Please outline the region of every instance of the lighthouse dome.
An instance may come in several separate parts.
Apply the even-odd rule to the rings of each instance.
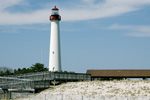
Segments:
[[[52,10],[52,15],[59,15],[59,10],[60,9],[56,8],[56,5]]]
[[[61,20],[61,16],[59,14],[59,10],[60,9],[56,8],[56,5],[52,10],[52,15],[50,17],[51,22],[53,20],[59,20],[60,21]]]

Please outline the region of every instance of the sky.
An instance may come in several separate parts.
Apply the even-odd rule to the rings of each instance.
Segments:
[[[64,71],[72,71],[80,73],[85,73],[87,69],[150,69],[150,0],[0,0],[0,67],[3,66],[9,67],[13,69],[22,68],[28,68],[37,62],[42,63],[48,68],[49,61],[50,33],[50,28],[51,24],[49,20],[49,16],[51,15],[51,9],[55,6],[59,7],[59,12],[61,17],[60,26],[61,49],[62,69]]]

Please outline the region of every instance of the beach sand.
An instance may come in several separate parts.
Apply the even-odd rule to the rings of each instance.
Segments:
[[[114,99],[116,100],[127,100],[126,98],[134,97],[135,98],[142,98],[140,99],[134,99],[137,100],[149,100],[150,96],[150,80],[115,80],[111,81],[96,81],[78,82],[72,82],[64,83],[60,85],[56,86],[52,86],[52,87],[41,92],[37,94],[29,96],[28,98],[20,99],[17,100],[29,100],[30,97],[30,99],[31,100],[61,100],[61,98],[69,98],[67,99],[62,99],[65,100],[82,100],[84,97],[84,100],[105,100],[107,98],[123,98],[121,99]],[[105,98],[105,99],[97,99],[99,98]],[[146,99],[141,99],[143,98],[148,98]],[[114,100],[113,99],[109,99],[112,100]],[[90,98],[92,99],[87,99]],[[129,98],[128,100],[130,100]],[[54,98],[56,99],[53,99]]]

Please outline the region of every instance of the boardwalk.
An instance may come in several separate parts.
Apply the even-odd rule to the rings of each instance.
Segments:
[[[31,73],[27,74],[15,75],[4,77],[0,77],[0,86],[1,90],[2,90],[8,94],[9,92],[9,98],[11,98],[11,92],[22,91],[36,92],[35,91],[35,90],[47,88],[49,88],[52,82],[54,82],[54,85],[56,81],[60,83],[61,82],[74,81],[78,81],[91,80],[91,75],[89,74],[74,73],[70,73],[54,72],[38,72],[36,73]]]

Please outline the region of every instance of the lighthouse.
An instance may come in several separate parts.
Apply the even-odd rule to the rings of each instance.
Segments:
[[[60,19],[61,21],[61,16],[59,14],[59,10],[56,6],[52,9],[52,13],[50,17],[51,25],[51,32],[50,41],[50,45],[49,60],[49,71],[54,72],[56,71],[59,72],[61,71],[61,57],[60,42],[60,36],[59,23]]]

